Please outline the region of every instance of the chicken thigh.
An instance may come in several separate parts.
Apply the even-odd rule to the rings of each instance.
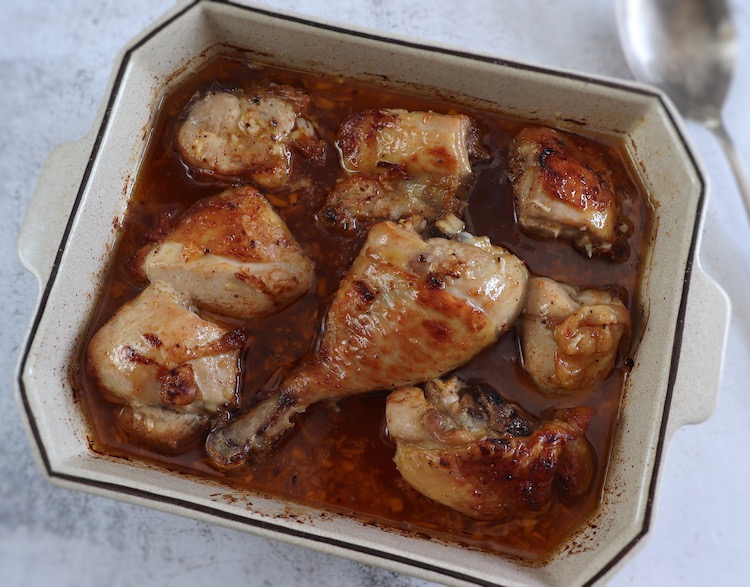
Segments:
[[[271,84],[266,87],[253,88],[249,91],[220,91],[208,93],[193,103],[176,135],[176,145],[185,162],[191,167],[202,172],[230,178],[249,176],[261,187],[273,189],[283,186],[291,171],[291,157],[290,146],[298,144],[309,147],[309,143],[317,141],[312,124],[301,116],[310,98],[299,90],[288,86]]]
[[[521,227],[530,233],[546,238],[561,238],[570,240],[578,248],[590,256],[594,253],[609,251],[619,238],[618,203],[614,191],[613,177],[600,152],[592,144],[549,128],[529,127],[522,130],[514,139],[510,150],[509,161],[517,217]]]
[[[437,380],[427,383],[423,390],[418,387],[406,387],[392,392],[387,399],[386,416],[388,435],[396,444],[395,462],[404,479],[423,495],[471,517],[482,520],[505,521],[542,512],[550,506],[557,495],[565,499],[577,498],[589,489],[594,475],[594,451],[585,436],[594,409],[585,407],[557,410],[549,419],[539,420],[525,414],[521,408],[505,401],[493,388],[481,385],[468,385],[454,377],[446,381]]]
[[[580,290],[547,278],[534,277],[529,280],[529,291],[524,310],[518,324],[523,360],[523,367],[540,391],[552,394],[568,394],[590,389],[605,379],[614,365],[621,339],[629,336],[631,324],[630,314],[622,302],[611,293],[603,290]]]
[[[313,403],[381,389],[389,389],[435,378],[463,364],[509,329],[521,310],[526,291],[527,271],[522,261],[501,247],[490,246],[483,238],[475,241],[480,246],[440,238],[423,240],[409,227],[386,221],[372,227],[362,249],[342,282],[326,315],[323,332],[316,352],[284,378],[276,391],[244,415],[211,433],[207,443],[208,455],[221,467],[239,466],[251,453],[262,453],[292,425],[292,418]]]
[[[363,224],[367,226],[374,221],[387,219],[396,220],[416,215],[433,220],[444,214],[458,211],[462,205],[457,196],[460,188],[466,183],[472,172],[471,156],[477,154],[476,131],[470,118],[464,115],[448,115],[426,112],[393,109],[389,110],[368,110],[354,114],[343,121],[340,127],[337,142],[341,155],[344,172],[329,195],[319,216],[324,222],[344,230],[352,230]]]
[[[211,419],[217,412],[234,406],[237,401],[236,391],[239,372],[239,350],[246,340],[242,330],[230,330],[204,320],[190,310],[171,288],[162,284],[151,284],[133,300],[123,305],[109,321],[93,336],[87,349],[87,368],[107,399],[124,406],[119,417],[120,424],[130,433],[156,446],[173,451],[182,449],[208,427]]]
[[[150,281],[167,283],[182,297],[205,311],[242,320],[268,315],[283,308],[305,293],[314,281],[313,264],[304,254],[287,227],[268,202],[255,188],[246,186],[228,190],[217,196],[199,201],[182,216],[175,228],[145,254],[141,268]]]

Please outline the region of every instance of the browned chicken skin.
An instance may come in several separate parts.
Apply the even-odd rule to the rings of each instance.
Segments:
[[[204,173],[230,178],[249,176],[254,182],[264,188],[273,189],[283,186],[291,172],[291,146],[299,145],[302,151],[310,150],[310,145],[317,142],[313,125],[301,116],[310,99],[302,92],[289,86],[270,84],[266,87],[257,87],[247,91],[225,91],[209,92],[191,104],[185,120],[179,128],[176,139],[176,145],[185,162],[192,168]]]
[[[314,281],[313,264],[305,255],[285,224],[258,190],[249,186],[242,186],[202,200],[190,208],[179,220],[175,228],[146,252],[141,265],[143,272],[149,280],[169,283],[182,298],[204,310],[223,316],[244,320],[268,315],[285,307],[305,293]]]
[[[590,257],[593,253],[609,252],[618,241],[622,227],[618,221],[618,206],[612,174],[597,147],[574,136],[548,128],[528,127],[517,134],[512,143],[509,156],[509,164],[518,221],[527,232],[546,238],[561,238],[569,240]]]
[[[482,247],[440,238],[424,241],[410,228],[385,221],[373,227],[359,255],[341,284],[325,318],[324,331],[316,353],[283,379],[276,392],[227,426],[213,431],[207,442],[208,454],[217,465],[225,467],[238,466],[252,453],[263,453],[292,425],[291,418],[314,402],[329,400],[380,389],[388,389],[432,379],[463,364],[509,329],[520,311],[525,295],[527,272],[523,262],[500,247]]]
[[[124,406],[119,419],[121,425],[129,432],[153,445],[172,451],[186,449],[188,443],[205,430],[218,412],[234,406],[237,401],[236,390],[239,371],[239,350],[246,340],[242,330],[230,330],[202,319],[187,307],[169,286],[162,284],[151,284],[133,300],[123,305],[115,314],[92,338],[87,349],[87,367],[108,399]]]
[[[473,123],[468,116],[392,109],[388,110],[369,110],[353,114],[342,122],[339,131],[337,145],[340,151],[344,172],[329,195],[319,216],[324,223],[345,230],[353,230],[360,226],[369,226],[375,221],[389,219],[393,221],[418,215],[430,221],[444,214],[458,211],[464,204],[456,197],[472,173],[471,158],[479,153]]]
[[[630,335],[631,320],[630,315],[623,303],[610,292],[602,290],[580,290],[547,278],[534,277],[529,280],[529,291],[524,310],[518,323],[524,368],[538,388],[544,392],[557,395],[574,393],[591,389],[606,378],[614,366],[621,341]]]
[[[87,350],[88,367],[105,396],[124,406],[118,421],[124,429],[155,446],[172,451],[183,449],[209,426],[211,419],[237,403],[236,388],[239,371],[239,350],[246,341],[242,330],[232,331],[205,317],[210,313],[216,321],[224,321],[227,317],[244,321],[275,312],[305,293],[314,279],[312,262],[305,256],[282,220],[257,189],[247,186],[228,190],[221,194],[201,200],[185,213],[171,232],[141,252],[134,264],[151,282],[141,294],[121,308],[93,337]]]
[[[406,387],[392,392],[387,399],[386,416],[389,437],[397,443],[395,462],[404,479],[417,490],[432,499],[473,518],[484,520],[505,521],[522,516],[534,515],[547,509],[557,497],[572,499],[585,493],[592,482],[595,464],[593,450],[584,435],[594,410],[584,407],[558,410],[548,419],[540,420],[525,414],[521,408],[505,401],[494,389],[481,385],[467,385],[455,377],[446,381],[434,380],[423,387]]]

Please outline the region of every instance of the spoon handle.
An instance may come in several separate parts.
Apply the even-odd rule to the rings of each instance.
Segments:
[[[739,157],[733,142],[722,121],[718,121],[717,123],[709,126],[719,140],[727,155],[735,176],[736,183],[742,196],[748,217],[750,219],[750,183],[742,162]]]

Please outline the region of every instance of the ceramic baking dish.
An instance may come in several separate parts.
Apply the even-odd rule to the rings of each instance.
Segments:
[[[403,38],[382,38],[370,32],[342,28],[233,2],[201,0],[181,4],[123,51],[96,127],[87,138],[54,151],[41,176],[19,240],[19,257],[40,282],[40,302],[19,362],[16,393],[43,471],[53,483],[224,525],[452,585],[577,585],[598,583],[628,556],[647,534],[654,514],[661,467],[671,435],[683,424],[703,421],[713,411],[730,308],[725,294],[700,269],[697,256],[708,185],[674,109],[662,94],[649,88],[421,45]],[[160,97],[212,55],[240,50],[256,60],[283,67],[345,76],[435,93],[560,128],[615,137],[628,149],[651,195],[655,209],[653,244],[644,261],[636,360],[627,382],[601,509],[546,564],[531,566],[509,559],[363,524],[353,519],[247,493],[139,463],[106,457],[90,450],[88,425],[71,386],[71,376],[127,203]]]

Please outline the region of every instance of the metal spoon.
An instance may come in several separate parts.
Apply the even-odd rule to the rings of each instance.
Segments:
[[[617,0],[616,13],[621,42],[629,66],[636,78],[661,88],[670,97],[683,115],[702,123],[714,133],[724,148],[733,169],[748,215],[750,215],[750,185],[731,138],[723,124],[721,113],[729,88],[734,68],[737,47],[734,27],[726,0]]]

